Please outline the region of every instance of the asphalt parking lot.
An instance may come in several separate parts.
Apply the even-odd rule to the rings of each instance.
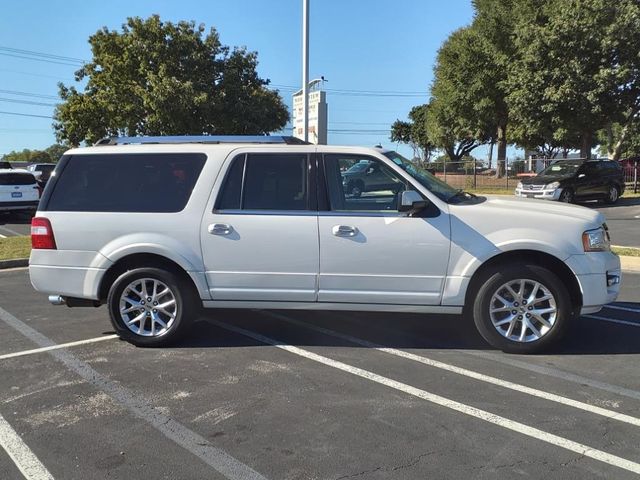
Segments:
[[[0,442],[0,478],[129,479],[194,478],[271,479],[578,478],[633,478],[640,474],[640,291],[640,275],[626,275],[621,301],[595,315],[581,318],[559,350],[536,356],[507,355],[491,349],[457,316],[369,313],[226,310],[212,311],[194,325],[191,333],[180,345],[165,349],[140,349],[114,338],[105,309],[72,309],[50,306],[44,296],[30,289],[26,268],[0,272]],[[62,343],[88,342],[61,348]]]

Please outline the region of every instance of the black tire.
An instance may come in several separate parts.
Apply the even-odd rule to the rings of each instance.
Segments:
[[[347,191],[347,193],[357,198],[361,197],[362,194],[364,190],[364,185],[362,181],[353,181],[348,184]]]
[[[573,190],[569,188],[564,188],[566,189],[563,189],[558,200],[561,202],[566,203],[573,203],[575,199]]]
[[[546,268],[529,264],[524,264],[520,266],[500,266],[486,272],[482,277],[474,281],[475,291],[471,291],[473,304],[473,318],[477,329],[484,339],[492,346],[505,352],[525,354],[536,353],[543,351],[561,339],[571,324],[575,316],[574,309],[568,290],[557,276]],[[524,341],[515,341],[507,337],[505,332],[498,326],[494,326],[490,312],[493,295],[499,292],[504,285],[525,278],[533,283],[538,282],[552,295],[555,302],[556,313],[555,320],[541,337]],[[524,317],[534,306],[515,302],[515,306],[507,307],[514,309],[507,312],[502,312],[505,316],[518,319]],[[514,320],[514,331],[520,331],[523,327],[525,332],[531,332],[529,336],[535,337],[534,331],[524,327],[525,323],[520,320]],[[541,332],[544,328],[534,317],[524,321],[534,322]],[[508,322],[504,328],[510,326],[512,322]],[[518,312],[514,317],[513,311]]]
[[[166,346],[175,342],[186,333],[200,309],[201,302],[195,289],[179,276],[172,272],[157,268],[144,267],[125,272],[116,279],[110,288],[107,301],[111,322],[117,334],[123,339],[134,345],[142,347],[155,347]],[[172,322],[167,320],[171,318],[163,314],[162,320],[166,322],[167,329],[159,334],[146,336],[135,332],[127,326],[120,310],[122,293],[133,283],[144,279],[157,280],[166,286],[175,300],[175,307],[166,307],[175,309],[171,312],[175,317]],[[151,313],[148,309],[153,307],[147,305],[147,317],[143,317],[144,329],[154,323],[150,320]],[[145,311],[141,308],[131,313],[132,316]],[[151,295],[152,293],[149,287],[152,283],[147,285],[147,294]],[[133,322],[133,329],[137,323],[140,329],[141,322]],[[143,303],[147,304],[144,298]],[[158,296],[158,301],[162,297]]]
[[[615,204],[619,200],[620,194],[618,187],[614,185],[610,185],[608,191],[605,201],[608,204]]]

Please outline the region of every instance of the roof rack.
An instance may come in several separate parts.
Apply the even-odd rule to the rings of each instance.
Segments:
[[[199,136],[148,136],[126,137],[108,137],[100,140],[93,145],[97,146],[118,145],[143,144],[176,144],[193,143],[210,144],[233,143],[285,144],[290,145],[308,145],[309,143],[295,137],[290,136],[244,135],[203,135]]]

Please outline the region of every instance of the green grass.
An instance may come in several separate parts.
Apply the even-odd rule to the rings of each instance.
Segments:
[[[633,192],[633,188],[630,188],[628,186],[623,195],[622,198],[640,198],[640,190],[636,193]]]
[[[617,247],[613,246],[612,249],[613,252],[621,256],[625,256],[640,257],[640,248],[626,247]]]
[[[31,240],[29,236],[19,236],[17,237],[0,238],[0,260],[16,259],[21,258],[28,258],[31,250]]]

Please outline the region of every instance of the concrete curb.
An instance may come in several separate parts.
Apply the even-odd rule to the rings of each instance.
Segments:
[[[29,258],[22,258],[20,259],[0,260],[0,270],[5,269],[15,268],[22,267],[27,267],[29,262]]]

